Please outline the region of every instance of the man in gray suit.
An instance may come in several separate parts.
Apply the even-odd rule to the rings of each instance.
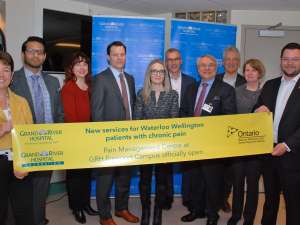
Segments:
[[[133,107],[135,100],[135,89],[134,78],[125,72],[124,68],[126,61],[126,47],[121,41],[116,41],[107,46],[107,59],[110,64],[108,68],[97,75],[93,81],[92,88],[91,103],[92,121],[110,121],[131,120],[132,118]],[[124,219],[129,222],[135,223],[139,222],[139,218],[135,216],[128,211],[128,205],[131,171],[131,167],[111,167],[96,169],[96,198],[100,216],[100,224],[105,225],[116,225],[111,214],[111,205],[109,197],[113,182],[115,181],[116,188],[115,211],[115,215]]]
[[[43,39],[35,36],[31,36],[22,44],[22,57],[24,65],[19,71],[16,71],[11,85],[11,88],[14,92],[23,97],[27,100],[31,109],[33,115],[34,123],[38,124],[41,123],[55,123],[64,122],[64,118],[59,91],[60,87],[57,79],[42,72],[42,66],[46,58],[45,43]],[[33,199],[35,223],[34,225],[43,225],[49,222],[45,216],[46,202],[52,171],[44,171],[40,172],[34,172],[30,173],[33,184]]]

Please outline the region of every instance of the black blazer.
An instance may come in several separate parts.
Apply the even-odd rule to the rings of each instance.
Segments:
[[[183,103],[184,95],[187,90],[187,88],[191,85],[196,83],[196,80],[192,77],[183,73],[182,74],[181,90],[181,94],[180,105],[184,104]]]
[[[237,87],[241,85],[246,83],[246,79],[242,75],[238,73],[237,76],[236,80],[235,87]],[[225,73],[219,73],[221,74],[217,74],[216,77],[221,79],[222,80],[223,80]]]
[[[196,80],[192,77],[186,74],[182,73],[181,74],[182,79],[181,84],[181,92],[180,96],[181,102],[180,100],[180,105],[182,105],[184,95],[187,89],[192,83],[196,83]],[[171,82],[171,78],[169,74],[170,82]],[[171,83],[169,84],[171,85]]]
[[[126,113],[122,98],[121,92],[113,74],[110,68],[108,68],[95,76],[92,82],[91,101],[91,107],[92,121],[111,121],[126,120]],[[127,81],[128,86],[130,95],[131,110],[132,114],[136,96],[135,91],[135,87],[134,78],[130,75],[128,73],[124,73]]]
[[[201,116],[223,115],[230,114],[236,114],[236,101],[234,88],[229,85],[221,80],[216,78],[213,83],[205,100],[205,104],[211,105],[213,107],[212,112],[208,112],[203,110],[201,112]],[[194,109],[197,95],[198,88],[200,83],[196,83],[198,84],[193,84],[189,86],[187,91],[184,96],[184,100],[180,112],[180,116],[185,117],[192,117],[194,113]]]
[[[280,121],[278,131],[278,143],[284,142],[288,145],[292,152],[286,153],[282,157],[275,158],[279,159],[281,167],[288,170],[296,170],[300,171],[300,78],[294,88],[288,100]],[[255,108],[257,108],[263,105],[267,106],[274,116],[275,109],[276,105],[276,101],[279,89],[281,82],[281,77],[267,81],[264,86]]]
[[[64,117],[63,110],[60,93],[60,88],[59,81],[54,77],[42,72],[42,76],[43,78],[49,94],[51,103],[52,116],[55,123],[63,123],[64,121]],[[27,81],[24,70],[24,68],[19,69],[21,70],[15,72],[14,75],[10,88],[17,94],[25,98],[29,104],[32,114],[34,122],[35,121],[36,121],[34,108],[33,103],[33,99]]]

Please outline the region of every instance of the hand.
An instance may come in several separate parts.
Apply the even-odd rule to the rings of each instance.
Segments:
[[[287,152],[287,148],[286,145],[282,144],[284,143],[280,143],[276,145],[273,150],[272,155],[273,156],[281,156]]]
[[[262,112],[270,112],[270,111],[267,106],[263,105],[261,106],[254,111],[255,112],[257,113]]]
[[[20,171],[14,170],[14,174],[16,178],[21,179],[22,179],[28,175],[28,172],[22,171]]]

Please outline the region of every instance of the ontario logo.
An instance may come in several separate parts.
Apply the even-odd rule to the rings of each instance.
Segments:
[[[231,136],[236,133],[239,129],[238,129],[234,127],[228,126],[227,131],[227,138]]]
[[[232,126],[228,126],[227,129],[227,138],[237,137],[240,144],[245,143],[251,143],[264,142],[265,140],[265,135],[263,135],[261,131],[255,129],[251,130],[243,130]]]

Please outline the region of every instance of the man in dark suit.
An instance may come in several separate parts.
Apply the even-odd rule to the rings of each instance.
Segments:
[[[276,223],[280,197],[280,192],[283,191],[286,209],[286,225],[298,225],[300,221],[299,207],[300,199],[300,115],[300,53],[300,45],[297,43],[289,43],[281,50],[281,64],[282,76],[271,80],[267,81],[263,88],[257,104],[256,112],[272,112],[274,117],[273,122],[274,146],[272,154],[265,156],[263,166],[263,175],[265,191],[265,200],[262,221],[262,225],[275,225]]]
[[[15,72],[11,87],[14,92],[23,97],[28,101],[31,110],[33,114],[34,123],[57,123],[64,122],[64,118],[60,95],[59,91],[60,87],[59,83],[57,79],[42,72],[42,66],[46,58],[45,43],[43,39],[39,37],[31,36],[22,44],[22,57],[24,65],[20,70]],[[29,174],[32,176],[34,194],[33,201],[35,212],[35,221],[36,225],[43,225],[49,223],[45,216],[46,203],[52,171],[42,171],[40,172],[34,172]]]
[[[182,108],[182,115],[186,117],[197,116],[207,116],[231,114],[235,114],[236,110],[235,93],[232,87],[221,80],[216,78],[217,63],[215,58],[209,55],[205,55],[197,60],[197,66],[201,79],[200,85],[194,85],[190,86],[184,97]],[[204,178],[203,185],[198,188],[205,188],[206,196],[206,207],[207,225],[217,225],[219,216],[218,213],[222,192],[221,188],[223,181],[223,173],[224,165],[222,159],[214,159],[212,160],[198,161]],[[194,177],[194,179],[201,179],[201,177]]]
[[[135,89],[134,78],[125,72],[124,68],[126,61],[126,46],[120,41],[110,43],[107,48],[107,59],[110,65],[107,69],[103,71],[95,77],[92,84],[91,107],[93,121],[108,121],[131,120],[132,118],[133,107],[135,100]],[[111,211],[111,206],[109,196],[112,186],[114,180],[116,187],[115,210],[115,215],[124,219],[129,222],[137,223],[140,219],[128,211],[128,203],[131,173],[132,167],[111,167],[109,168],[100,168],[96,170],[96,198],[100,216],[100,224],[105,225],[114,225],[116,224],[112,218]]]
[[[245,79],[242,75],[238,73],[238,70],[240,66],[240,55],[239,50],[235,47],[231,46],[227,48],[226,48],[223,53],[223,64],[225,71],[224,73],[218,74],[217,73],[217,77],[230,85],[235,88],[241,85],[246,83]],[[224,212],[229,212],[231,211],[231,207],[228,201],[232,186],[232,182],[233,183],[235,178],[233,168],[232,166],[235,160],[239,160],[238,159],[234,159],[228,158],[230,159],[224,160],[225,165],[224,182],[224,199],[222,203],[221,202],[221,207]]]
[[[198,173],[199,169],[195,163],[191,162],[181,163],[182,179],[182,197],[183,205],[186,206],[189,211],[189,213],[180,219],[184,222],[191,222],[198,218],[204,217],[204,204],[202,208],[203,197],[194,207],[192,200],[196,198],[201,199],[202,193],[198,193],[199,191],[199,184],[198,179],[193,179],[194,175]],[[168,72],[170,79],[172,89],[177,90],[179,97],[179,108],[183,103],[183,98],[186,92],[188,87],[196,82],[195,79],[181,72],[182,59],[179,50],[174,48],[171,48],[166,51],[165,56],[165,61]],[[172,167],[170,167],[170,172],[166,178],[167,185],[169,189],[167,193],[168,196],[165,208],[170,208],[173,201],[173,178]]]

